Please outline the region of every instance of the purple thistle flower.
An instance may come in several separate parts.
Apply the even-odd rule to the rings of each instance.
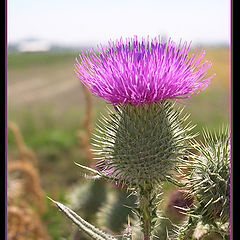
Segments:
[[[187,98],[200,92],[208,86],[210,80],[213,76],[204,79],[207,70],[211,67],[211,63],[207,61],[201,61],[206,53],[203,49],[197,57],[196,56],[198,49],[189,58],[187,55],[191,46],[185,42],[181,45],[181,40],[178,46],[170,39],[167,41],[159,37],[151,40],[143,38],[140,42],[135,35],[134,38],[126,39],[125,45],[122,38],[117,42],[110,41],[106,47],[98,46],[98,54],[92,49],[85,54],[83,52],[76,61],[75,67],[75,71],[77,75],[86,86],[96,95],[103,98],[114,105],[131,103],[137,105],[144,103],[158,102],[167,99],[173,99]]]

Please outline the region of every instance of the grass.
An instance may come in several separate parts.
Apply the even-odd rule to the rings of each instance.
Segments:
[[[77,52],[71,51],[69,52],[51,52],[47,54],[45,52],[33,53],[13,53],[8,55],[8,65],[10,69],[19,69],[28,68],[34,66],[40,66],[49,65],[47,66],[57,65],[68,62],[69,61],[73,61],[77,55]]]

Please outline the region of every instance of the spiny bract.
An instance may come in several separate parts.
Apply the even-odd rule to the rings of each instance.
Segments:
[[[96,140],[100,143],[99,148],[100,160],[98,164],[106,174],[113,176],[131,185],[153,184],[167,178],[176,167],[179,162],[179,157],[186,153],[187,144],[186,140],[192,137],[189,132],[192,128],[187,124],[183,126],[188,116],[182,116],[182,110],[176,110],[172,102],[163,101],[159,103],[143,104],[140,106],[135,106],[131,104],[116,106],[116,113],[109,113],[109,119],[104,118],[104,123],[97,128],[99,133]]]
[[[222,128],[218,133],[212,134],[207,131],[205,131],[203,135],[204,139],[204,143],[200,144],[195,141],[193,144],[194,148],[198,151],[198,154],[192,154],[192,158],[194,159],[193,164],[189,167],[193,170],[188,179],[189,186],[191,187],[191,191],[196,197],[200,205],[194,210],[195,214],[203,216],[202,217],[203,222],[208,223],[214,223],[217,221],[224,223],[230,220],[230,133],[229,128]]]

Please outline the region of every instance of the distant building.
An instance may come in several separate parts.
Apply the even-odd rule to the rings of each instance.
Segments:
[[[47,42],[42,40],[32,39],[27,39],[29,40],[25,40],[19,43],[17,47],[17,51],[22,52],[45,52],[50,50],[51,48],[51,44]]]

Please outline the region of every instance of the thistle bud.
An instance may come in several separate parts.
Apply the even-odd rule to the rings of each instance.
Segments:
[[[192,169],[192,173],[189,177],[188,181],[193,193],[196,197],[199,204],[195,210],[194,209],[195,214],[202,216],[202,222],[209,224],[213,224],[218,221],[224,224],[230,220],[230,133],[229,128],[222,128],[218,133],[212,134],[207,131],[205,131],[203,135],[204,139],[204,143],[201,144],[194,141],[194,147],[198,152],[198,154],[193,154],[192,157],[194,160],[190,168]]]
[[[98,163],[106,174],[111,175],[118,179],[126,181],[130,185],[136,185],[140,186],[149,185],[165,180],[165,177],[171,175],[172,171],[175,170],[179,162],[179,158],[184,154],[187,147],[187,139],[191,138],[189,132],[193,127],[183,126],[188,116],[182,116],[182,111],[176,110],[171,102],[164,101],[158,103],[144,104],[137,106],[130,104],[116,106],[116,113],[110,113],[108,119],[105,119],[101,126],[98,127],[98,141],[102,144],[98,146],[100,150],[99,154],[101,159]]]

